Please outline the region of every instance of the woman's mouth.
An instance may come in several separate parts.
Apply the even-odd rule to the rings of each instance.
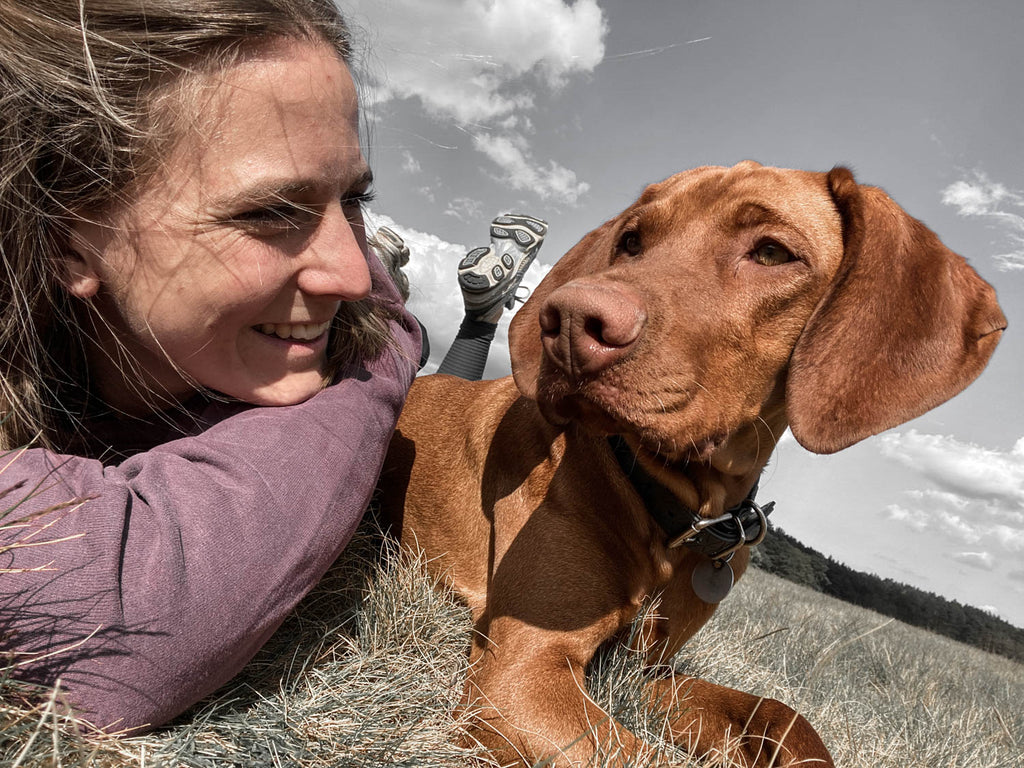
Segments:
[[[331,321],[320,323],[264,323],[253,327],[255,330],[265,335],[272,336],[285,340],[310,341],[317,339],[329,330]]]

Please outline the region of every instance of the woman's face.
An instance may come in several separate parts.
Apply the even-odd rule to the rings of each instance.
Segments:
[[[357,93],[346,65],[328,47],[298,40],[283,40],[258,49],[233,66],[200,78],[202,88],[188,128],[158,171],[127,207],[74,227],[67,282],[72,294],[93,298],[105,324],[89,361],[106,401],[130,411],[145,407],[145,399],[129,385],[136,379],[156,394],[185,399],[197,384],[257,405],[298,404],[321,389],[329,325],[342,302],[366,298],[371,288],[360,203],[366,199],[372,175],[359,147]],[[141,373],[126,375],[120,347],[138,362]]]

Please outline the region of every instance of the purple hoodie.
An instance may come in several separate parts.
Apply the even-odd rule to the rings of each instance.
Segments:
[[[78,497],[88,501],[34,519],[25,527],[0,529],[0,549],[16,540],[50,544],[15,548],[0,555],[0,651],[14,652],[13,662],[25,661],[27,653],[55,653],[16,669],[15,676],[47,684],[59,681],[76,713],[103,730],[161,725],[236,675],[334,561],[352,536],[373,492],[385,452],[419,359],[419,329],[413,317],[402,310],[402,321],[390,324],[395,344],[378,359],[345,372],[338,381],[299,406],[257,407],[194,399],[189,410],[168,422],[119,422],[111,431],[110,448],[133,454],[116,464],[34,448],[0,458],[0,491],[22,484],[0,501],[1,510],[32,493],[0,524]],[[399,308],[399,298],[372,258],[375,293]],[[40,569],[4,573],[4,569]]]

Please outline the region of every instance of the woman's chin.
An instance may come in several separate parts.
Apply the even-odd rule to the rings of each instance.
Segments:
[[[308,373],[298,374],[292,374],[272,384],[256,388],[247,393],[232,395],[238,398],[257,406],[283,406],[294,405],[304,402],[323,389],[326,383],[322,374],[316,370]]]

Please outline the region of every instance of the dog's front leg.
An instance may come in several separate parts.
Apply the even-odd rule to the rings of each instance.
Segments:
[[[579,631],[570,633],[541,629],[506,616],[493,622],[479,621],[478,629],[485,628],[488,635],[476,634],[463,704],[470,715],[469,739],[484,744],[503,765],[516,764],[531,766],[540,761],[549,766],[579,766],[595,764],[595,756],[600,755],[605,766],[649,765],[651,749],[591,700],[584,685],[584,669],[594,649]]]
[[[778,701],[759,697],[699,679],[676,674],[670,674],[650,681],[648,689],[652,702],[666,714],[672,741],[692,754],[700,756],[708,755],[727,758],[727,764],[752,768],[794,768],[801,765],[810,768],[835,768],[832,758],[816,731],[805,718]]]

